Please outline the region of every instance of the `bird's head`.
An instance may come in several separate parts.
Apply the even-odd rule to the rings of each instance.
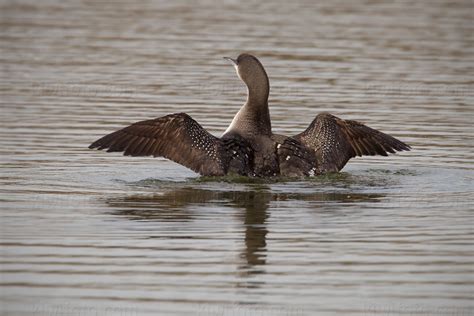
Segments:
[[[244,53],[239,55],[237,59],[235,59],[228,57],[223,58],[232,62],[240,79],[248,86],[249,92],[253,93],[264,94],[268,97],[269,87],[269,83],[267,75],[263,66],[258,59],[254,56],[247,53]]]

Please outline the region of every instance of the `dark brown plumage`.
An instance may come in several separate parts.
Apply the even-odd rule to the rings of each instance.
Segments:
[[[105,149],[109,152],[123,152],[127,156],[144,156],[165,157],[185,166],[200,174],[219,175],[224,175],[224,167],[219,152],[219,139],[206,131],[206,130],[188,115],[184,113],[177,113],[151,120],[141,121],[105,136],[91,144],[89,148]]]
[[[393,137],[354,121],[341,119],[326,113],[319,114],[303,133],[289,137],[272,133],[268,105],[269,81],[263,66],[253,55],[241,54],[237,60],[228,58],[234,63],[239,76],[248,88],[247,101],[235,117],[229,127],[221,138],[213,136],[187,114],[177,113],[155,119],[138,122],[103,137],[91,144],[89,148],[105,149],[109,152],[121,152],[130,156],[162,156],[181,164],[202,175],[219,176],[232,173],[250,176],[308,176],[341,170],[351,157],[367,155],[379,155],[386,156],[397,151],[410,150],[410,146]]]
[[[377,155],[388,156],[388,153],[394,153],[397,151],[406,151],[410,150],[410,146],[398,140],[391,136],[368,127],[356,121],[348,120],[343,120],[337,117],[327,113],[320,113],[305,131],[293,137],[307,147],[315,151],[317,163],[315,174],[341,170],[350,158],[366,155]]]

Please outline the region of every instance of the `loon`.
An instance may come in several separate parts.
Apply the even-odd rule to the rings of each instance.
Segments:
[[[211,134],[186,113],[176,113],[150,120],[140,121],[105,136],[92,143],[88,148],[101,150],[105,149],[109,152],[122,152],[127,156],[145,156],[164,157],[182,165],[204,176],[221,176],[229,174],[257,177],[287,176],[292,177],[311,176],[340,171],[352,157],[367,155],[379,155],[386,156],[397,151],[408,151],[411,147],[405,143],[391,136],[371,128],[357,121],[341,119],[328,113],[318,114],[306,130],[292,137],[272,133],[268,102],[270,86],[268,77],[262,63],[254,56],[243,52],[237,59],[223,57],[234,64],[238,77],[247,85],[247,100],[235,116],[230,125],[220,138]]]

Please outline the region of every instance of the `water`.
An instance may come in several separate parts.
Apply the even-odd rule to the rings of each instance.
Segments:
[[[0,127],[1,174],[1,305],[1,315],[294,315],[444,315],[474,315],[473,168],[473,5],[471,1],[393,1],[384,3],[369,1],[340,1],[316,5],[309,1],[273,2],[205,1],[198,5],[183,1],[161,2],[29,1],[0,1],[1,122]],[[387,158],[370,157],[352,160],[341,173],[309,180],[266,181],[239,179],[203,179],[187,169],[163,159],[125,157],[86,149],[92,141],[127,124],[176,112],[186,112],[216,135],[222,134],[245,98],[245,89],[223,56],[236,57],[242,50],[256,54],[266,67],[272,87],[270,101],[274,132],[291,135],[300,132],[320,111],[327,111],[346,119],[356,119],[408,142],[414,150]]]

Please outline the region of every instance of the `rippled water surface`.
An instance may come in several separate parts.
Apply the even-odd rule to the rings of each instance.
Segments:
[[[0,2],[1,195],[0,254],[0,314],[5,315],[462,315],[474,315],[473,165],[474,63],[473,1],[338,1],[316,4],[311,1],[250,2],[120,1],[5,1]],[[256,54],[266,67],[272,85],[270,103],[274,132],[296,135],[322,110],[347,119],[357,119],[412,144],[413,151],[385,158],[374,157],[353,159],[340,174],[303,180],[287,179],[276,181],[201,178],[181,166],[162,159],[125,157],[86,149],[92,140],[133,122],[185,111],[216,135],[221,135],[245,99],[245,90],[234,71],[221,57],[236,56],[244,50]]]

